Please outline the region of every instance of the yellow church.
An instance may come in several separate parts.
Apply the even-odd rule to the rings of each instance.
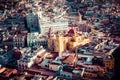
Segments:
[[[86,38],[83,34],[77,33],[77,31],[76,27],[72,27],[72,29],[71,27],[67,34],[59,34],[61,33],[54,34],[52,33],[52,29],[51,28],[49,29],[48,38],[48,49],[52,51],[58,52],[62,52],[61,53],[67,50],[71,51],[75,51],[76,48],[81,45],[81,46],[86,44],[90,42],[89,38]]]

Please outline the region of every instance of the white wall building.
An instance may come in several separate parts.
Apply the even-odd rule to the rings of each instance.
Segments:
[[[24,55],[23,54],[21,59],[17,61],[18,69],[22,71],[26,69],[31,67],[35,62],[34,61],[37,56],[38,55],[39,55],[44,52],[45,52],[45,49],[41,48],[37,49],[37,50],[32,52],[26,53]]]
[[[40,23],[40,28],[41,28],[41,34],[45,34],[48,33],[50,27],[51,28],[52,27],[53,28],[53,32],[57,32],[58,30],[67,30],[68,31],[68,19],[65,19],[65,18],[59,18],[59,19],[55,19],[54,21],[50,21],[48,20],[48,21],[43,21],[42,19],[39,20]],[[45,18],[45,17],[44,17]],[[47,19],[46,20],[47,20]]]
[[[16,47],[25,47],[26,36],[24,35],[15,35],[13,38],[13,46]]]
[[[62,17],[66,14],[66,11],[60,12],[59,9],[60,8],[54,7],[53,11],[56,13],[52,15],[54,16],[47,15],[42,8],[37,12],[39,19],[40,26],[41,32],[41,34],[46,34],[51,26],[53,28],[53,32],[57,32],[59,30],[68,30],[68,18],[66,18]]]
[[[36,32],[32,33],[28,33],[27,36],[27,46],[30,47],[37,46],[38,44],[38,39],[37,39],[39,34]]]

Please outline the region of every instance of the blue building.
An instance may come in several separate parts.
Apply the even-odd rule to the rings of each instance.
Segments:
[[[41,31],[40,32],[40,27],[39,23],[38,16],[36,13],[32,12],[31,12],[27,14],[26,18],[27,24],[27,28],[28,28],[30,32],[36,32],[40,33]]]

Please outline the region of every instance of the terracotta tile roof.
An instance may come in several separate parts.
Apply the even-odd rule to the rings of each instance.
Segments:
[[[72,54],[68,56],[62,61],[65,63],[73,63],[76,57],[75,54]]]

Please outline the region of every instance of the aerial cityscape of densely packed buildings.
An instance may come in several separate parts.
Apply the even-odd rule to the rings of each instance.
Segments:
[[[0,80],[119,80],[120,68],[120,10],[120,0],[0,0],[0,40]]]

